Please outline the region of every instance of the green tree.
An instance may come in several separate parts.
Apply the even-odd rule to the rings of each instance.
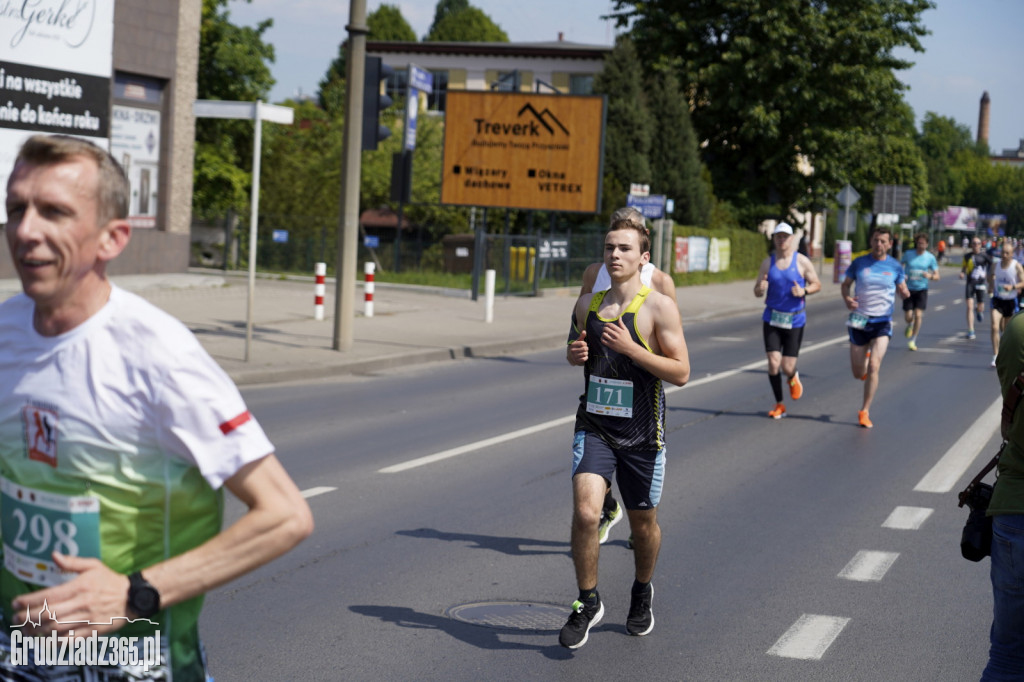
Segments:
[[[272,20],[266,20],[253,27],[240,27],[231,23],[226,0],[203,0],[197,80],[197,98],[202,99],[249,101],[265,99],[274,83],[269,66],[274,60],[273,46],[263,42],[263,34],[272,26]],[[242,213],[247,211],[251,181],[251,164],[253,136],[251,123],[221,119],[198,119],[196,123],[196,148],[194,170],[193,214],[200,218],[217,218],[232,209]]]
[[[849,140],[847,133],[859,130],[870,136],[887,133],[893,115],[899,115],[903,85],[894,74],[912,64],[893,55],[900,46],[922,51],[919,38],[927,33],[920,21],[921,13],[935,5],[931,0],[849,0],[837,3],[824,0],[709,0],[686,2],[675,0],[616,0],[617,15],[623,24],[634,21],[632,32],[648,64],[676,65],[693,109],[693,124],[704,146],[702,155],[712,173],[716,193],[736,205],[748,226],[769,213],[782,214],[791,206],[808,207],[836,189],[841,156],[846,152],[837,142]],[[801,171],[800,157],[806,159],[815,171],[809,174]]]
[[[379,41],[417,42],[415,33],[397,6],[382,4],[367,16],[368,40]],[[338,55],[330,64],[324,76],[319,83],[318,96],[321,106],[327,108],[332,105],[328,100],[330,96],[328,90],[331,85],[346,79],[346,63],[347,41],[343,41],[339,46]]]
[[[965,181],[962,205],[977,207],[980,213],[1002,214],[1007,216],[1007,234],[1024,234],[1024,168],[1005,165],[993,165],[986,156],[974,155],[968,159],[964,169]]]
[[[967,126],[959,124],[951,118],[940,116],[933,112],[928,112],[924,117],[920,134],[916,138],[917,145],[921,151],[927,170],[930,193],[928,208],[934,211],[941,210],[950,205],[961,205],[967,181],[966,173],[972,157],[977,155],[977,145],[972,139],[970,130]]]
[[[594,93],[607,96],[602,207],[602,221],[608,218],[613,211],[624,204],[631,183],[650,183],[652,179],[650,161],[653,125],[644,100],[643,73],[633,42],[629,36],[623,35],[616,40],[616,45],[606,58],[603,68],[594,78]]]
[[[652,140],[650,160],[653,190],[675,200],[675,209],[672,218],[685,225],[707,226],[710,220],[711,202],[709,189],[703,178],[697,141],[690,118],[688,104],[680,88],[678,80],[671,70],[661,70],[652,74],[647,83],[648,100],[647,105],[652,126]]]
[[[440,22],[448,16],[470,8],[469,0],[439,0],[436,6],[433,22],[428,30],[428,35],[433,32]]]
[[[470,6],[464,9],[448,14],[435,24],[424,40],[431,42],[509,42],[507,34],[486,14],[481,10],[475,7]]]

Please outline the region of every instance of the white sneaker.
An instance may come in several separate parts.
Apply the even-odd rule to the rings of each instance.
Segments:
[[[996,360],[997,356],[995,355],[994,355],[991,362],[990,367],[996,367]]]

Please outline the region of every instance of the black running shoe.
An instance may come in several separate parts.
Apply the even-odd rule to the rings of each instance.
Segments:
[[[627,634],[635,636],[643,636],[648,634],[653,630],[654,620],[652,608],[653,592],[653,584],[650,584],[646,592],[640,595],[632,595],[626,626]]]
[[[564,648],[575,649],[581,647],[587,642],[589,630],[600,621],[604,613],[603,603],[599,601],[596,606],[588,607],[583,602],[576,600],[572,606],[573,610],[567,622],[560,631],[559,642]]]

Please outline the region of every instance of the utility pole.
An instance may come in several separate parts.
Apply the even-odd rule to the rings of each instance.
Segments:
[[[336,273],[336,286],[333,349],[340,351],[352,349],[353,341],[353,328],[355,313],[355,290],[357,271],[358,228],[364,93],[367,25],[366,20],[366,0],[350,0],[350,22],[346,28],[349,34],[346,68],[346,101],[343,150],[341,206]]]

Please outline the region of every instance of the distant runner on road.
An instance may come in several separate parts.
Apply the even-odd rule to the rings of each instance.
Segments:
[[[854,377],[864,381],[862,408],[858,413],[858,424],[866,429],[874,427],[868,413],[878,385],[880,368],[892,333],[892,315],[896,292],[905,299],[910,295],[904,280],[904,272],[898,261],[887,254],[891,243],[891,233],[888,227],[878,227],[872,235],[870,253],[859,257],[851,263],[841,287],[843,299],[850,312],[847,323],[850,342],[851,369]],[[851,289],[855,286],[856,297],[851,295]]]
[[[768,378],[777,404],[767,415],[778,420],[785,415],[786,409],[783,403],[782,380],[779,370],[786,375],[791,400],[799,400],[804,392],[796,366],[806,321],[806,296],[820,290],[821,284],[809,258],[797,252],[792,227],[782,221],[773,230],[774,253],[762,261],[754,288],[754,295],[759,298],[766,295],[766,306],[762,316],[764,344],[768,363]]]

